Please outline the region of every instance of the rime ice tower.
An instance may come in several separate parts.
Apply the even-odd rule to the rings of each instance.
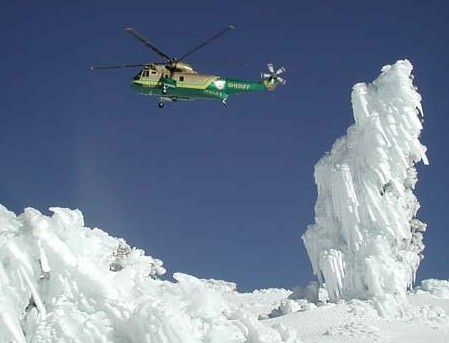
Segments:
[[[315,224],[310,225],[302,237],[310,259],[314,273],[326,288],[331,300],[358,298],[365,299],[388,294],[402,295],[414,282],[416,271],[422,258],[422,233],[427,226],[415,218],[419,205],[413,191],[418,176],[414,164],[421,160],[426,164],[425,148],[418,139],[422,128],[420,117],[423,113],[420,102],[421,98],[412,83],[412,64],[405,60],[383,68],[380,76],[371,84],[358,83],[353,87],[352,100],[355,123],[348,130],[346,135],[335,142],[330,153],[326,154],[315,166],[315,179],[318,189],[318,196],[315,208]]]

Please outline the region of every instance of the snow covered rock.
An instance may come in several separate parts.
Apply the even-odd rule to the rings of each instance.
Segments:
[[[419,205],[413,191],[418,176],[414,164],[419,161],[428,164],[424,147],[418,139],[422,129],[420,96],[413,85],[410,61],[404,60],[391,65],[383,67],[381,75],[371,84],[359,83],[353,87],[352,100],[355,123],[348,130],[346,135],[335,142],[330,153],[326,154],[315,166],[315,180],[318,187],[318,197],[315,207],[315,224],[310,225],[302,237],[312,265],[313,271],[320,283],[325,285],[331,300],[358,298],[366,299],[387,294],[402,295],[412,286],[423,252],[422,233],[427,226],[415,218]]]

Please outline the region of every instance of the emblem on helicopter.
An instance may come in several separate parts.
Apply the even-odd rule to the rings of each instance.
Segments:
[[[280,75],[285,72],[285,68],[274,69],[273,64],[268,64],[268,73],[261,73],[262,81],[255,81],[225,78],[215,75],[198,73],[191,65],[183,62],[184,59],[222,35],[235,28],[232,24],[225,28],[186,53],[179,58],[174,58],[169,56],[145,38],[133,28],[126,28],[125,30],[149,48],[159,56],[164,58],[166,62],[138,64],[124,64],[114,65],[92,66],[91,70],[97,70],[141,67],[142,69],[131,79],[131,87],[142,94],[159,97],[158,108],[163,108],[166,101],[190,100],[203,99],[219,100],[227,106],[227,99],[231,94],[256,91],[273,90],[279,85],[284,85],[287,81]]]
[[[226,82],[225,80],[218,80],[214,81],[214,83],[215,87],[219,90],[223,90],[225,88]]]

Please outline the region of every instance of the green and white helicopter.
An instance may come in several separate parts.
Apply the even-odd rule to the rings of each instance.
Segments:
[[[286,79],[280,75],[285,72],[284,66],[277,69],[271,63],[267,65],[269,72],[261,74],[261,81],[253,81],[227,78],[208,74],[200,74],[189,64],[182,62],[185,58],[224,34],[235,27],[230,25],[223,30],[217,33],[205,41],[178,58],[171,57],[151,43],[132,27],[124,29],[160,56],[166,59],[166,63],[129,64],[94,66],[91,67],[92,70],[98,70],[124,68],[143,67],[137,75],[135,75],[131,82],[131,87],[142,94],[160,97],[159,98],[158,108],[163,108],[166,101],[190,100],[203,99],[220,100],[225,105],[227,105],[227,99],[231,94],[267,90],[272,91],[279,85],[286,83]]]

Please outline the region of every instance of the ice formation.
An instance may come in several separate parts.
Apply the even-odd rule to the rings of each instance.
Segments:
[[[53,215],[46,216],[34,209],[28,208],[18,217],[0,204],[0,342],[24,343],[29,342],[129,343],[133,342],[170,343],[184,342],[275,343],[295,341],[295,333],[281,326],[274,328],[257,321],[257,315],[238,303],[227,300],[225,295],[234,292],[235,285],[226,282],[201,280],[191,276],[179,273],[173,275],[177,282],[164,281],[159,278],[165,271],[160,260],[145,255],[142,250],[129,247],[124,240],[112,237],[100,229],[85,228],[81,211],[58,208],[52,208]],[[278,293],[283,297],[287,296],[284,292]]]
[[[418,139],[422,128],[422,117],[421,98],[413,84],[412,67],[410,61],[404,60],[382,68],[381,75],[371,84],[360,83],[353,86],[352,101],[355,123],[348,130],[346,135],[335,142],[330,153],[326,154],[315,166],[315,179],[318,189],[318,196],[315,207],[315,223],[309,227],[302,237],[312,265],[313,271],[320,283],[325,285],[331,300],[358,298],[364,299],[385,295],[402,295],[413,284],[423,251],[422,233],[426,227],[416,216],[419,205],[413,191],[418,176],[414,164],[419,161],[428,164],[424,147]]]

